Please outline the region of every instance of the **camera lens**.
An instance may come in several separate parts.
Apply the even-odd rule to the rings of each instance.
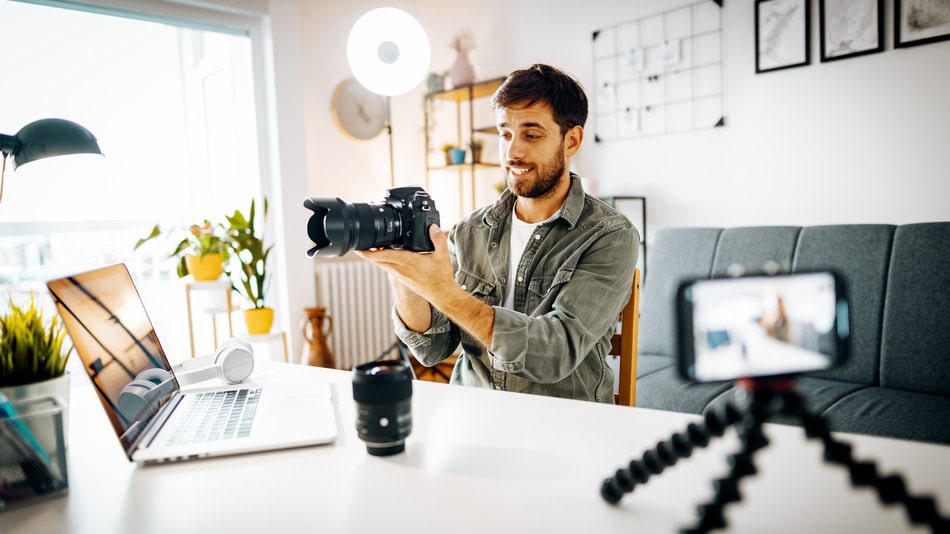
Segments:
[[[412,424],[411,407],[412,385],[412,375],[410,369],[400,361],[376,361],[358,366],[353,370],[352,388],[357,410],[356,426],[359,438],[365,442],[369,455],[386,456],[402,452],[405,448],[405,440],[411,432]]]
[[[309,198],[304,201],[304,206],[313,212],[307,224],[308,235],[315,245],[306,252],[312,258],[342,257],[352,250],[363,250],[388,247],[419,252],[431,252],[435,248],[428,234],[428,227],[432,224],[439,225],[439,214],[431,197],[419,186],[389,188],[382,203],[359,203],[349,204],[338,198]]]
[[[401,222],[395,209],[385,204],[347,203],[338,198],[309,198],[304,201],[304,206],[314,212],[307,224],[308,235],[315,245],[306,252],[310,258],[340,257],[353,250],[364,250],[389,246],[401,235]]]

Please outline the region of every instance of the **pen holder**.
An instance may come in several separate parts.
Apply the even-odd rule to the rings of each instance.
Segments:
[[[63,422],[63,406],[53,397],[44,397],[13,404],[0,394],[0,467],[0,511],[54,497],[65,495],[68,490],[65,438]]]

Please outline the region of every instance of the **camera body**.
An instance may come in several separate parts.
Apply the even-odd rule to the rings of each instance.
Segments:
[[[415,186],[389,188],[385,197],[381,203],[359,203],[349,204],[338,198],[309,198],[304,201],[304,207],[314,212],[308,222],[308,235],[315,245],[306,252],[312,258],[342,256],[352,250],[363,250],[386,247],[421,252],[431,252],[435,248],[428,234],[428,227],[432,224],[440,225],[440,218],[433,199],[423,188]]]
[[[849,307],[844,279],[832,270],[691,280],[680,284],[677,294],[678,371],[682,378],[698,382],[710,382],[743,378],[776,377],[826,370],[842,364],[848,356],[850,337]]]
[[[440,216],[435,207],[434,200],[422,188],[410,186],[408,187],[388,188],[384,202],[398,212],[400,218],[403,222],[403,237],[391,245],[392,248],[402,248],[416,252],[430,252],[434,250],[434,246],[428,235],[428,229],[431,224],[440,225]]]

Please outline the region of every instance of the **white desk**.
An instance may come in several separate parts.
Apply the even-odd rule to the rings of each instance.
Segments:
[[[335,444],[303,449],[138,468],[126,460],[88,382],[73,389],[70,411],[69,496],[0,513],[0,532],[7,534],[69,533],[276,532],[403,532],[442,533],[543,532],[602,533],[671,532],[695,522],[694,507],[712,497],[711,480],[726,473],[726,456],[737,447],[734,432],[651,479],[613,508],[599,497],[600,483],[618,468],[697,418],[688,415],[418,382],[414,383],[413,409],[414,427],[404,454],[383,458],[368,456],[354,429],[354,409],[348,372],[272,362],[260,366],[253,378],[264,383],[282,379],[328,381],[335,385],[340,436]],[[805,440],[799,427],[769,425],[766,431],[773,443],[755,455],[759,473],[740,484],[744,500],[725,509],[732,532],[911,532],[902,507],[881,508],[872,489],[853,489],[844,470],[821,462],[821,447]],[[874,459],[885,474],[899,468],[913,494],[935,493],[942,514],[950,513],[950,447],[842,434],[854,446],[857,459]]]

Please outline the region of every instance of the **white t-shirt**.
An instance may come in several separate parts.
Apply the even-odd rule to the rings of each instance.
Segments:
[[[502,307],[510,309],[514,309],[514,296],[517,273],[524,251],[536,228],[555,219],[558,215],[559,211],[546,220],[536,223],[527,223],[519,219],[516,214],[516,210],[512,209],[510,238],[508,283],[506,285],[504,297],[502,303]]]

